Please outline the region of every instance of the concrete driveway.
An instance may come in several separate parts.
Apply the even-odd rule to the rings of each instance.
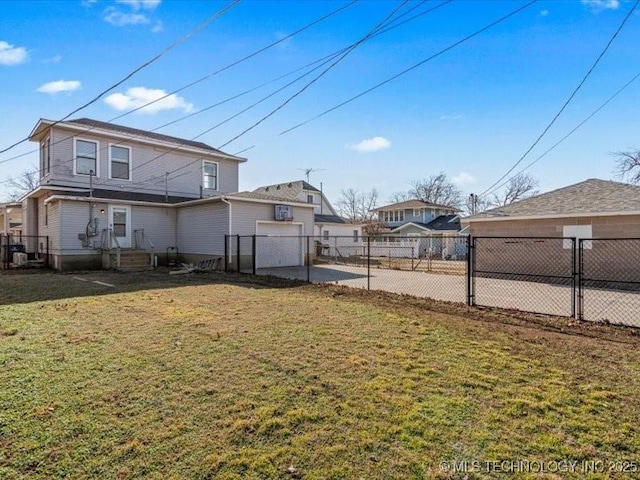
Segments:
[[[572,288],[568,286],[500,279],[475,278],[476,305],[518,310],[560,316],[572,316]],[[370,289],[410,295],[438,300],[466,303],[466,276],[371,268]],[[640,327],[640,293],[593,289],[584,289],[585,320],[605,320],[613,323]],[[310,275],[312,283],[329,283],[367,289],[367,267],[336,265],[319,265],[310,267]],[[307,280],[307,267],[283,267],[257,270],[258,275],[272,275],[284,278]]]

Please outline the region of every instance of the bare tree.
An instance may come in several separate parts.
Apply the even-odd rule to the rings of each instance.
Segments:
[[[466,199],[462,208],[463,212],[467,215],[471,215],[483,212],[487,210],[492,207],[491,201],[486,197],[481,197],[474,194],[470,194]]]
[[[403,191],[399,192],[394,192],[389,198],[389,202],[392,203],[398,203],[410,200],[414,200],[415,198],[416,197],[412,197],[408,191]]]
[[[439,174],[431,176],[422,180],[413,182],[411,188],[408,192],[409,197],[431,203],[455,207],[459,207],[464,203],[462,191],[450,180],[444,172],[440,172]]]
[[[351,221],[366,222],[370,222],[376,220],[376,214],[371,211],[377,206],[379,193],[375,188],[368,192],[363,192],[352,188],[341,191],[341,196],[336,205],[340,214],[345,218]]]
[[[620,151],[613,154],[616,156],[616,169],[618,178],[622,180],[627,180],[631,183],[637,184],[640,183],[640,150],[636,149],[633,149],[628,151]]]
[[[513,177],[512,177],[501,191],[494,193],[490,201],[492,206],[505,206],[516,201],[522,200],[537,195],[539,192],[538,187],[540,182],[528,173],[521,173]]]
[[[10,191],[7,198],[11,201],[15,201],[38,186],[39,182],[39,172],[37,168],[33,167],[25,170],[16,177],[7,178],[6,184]]]

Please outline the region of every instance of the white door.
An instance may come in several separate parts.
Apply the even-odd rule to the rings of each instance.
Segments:
[[[296,266],[304,266],[303,247],[306,237],[303,237],[303,224],[297,224],[278,222],[258,222],[256,229],[256,268],[266,268]]]
[[[130,206],[119,206],[109,205],[109,227],[113,232],[118,244],[122,248],[131,248],[131,238],[132,234],[131,229],[131,210]]]

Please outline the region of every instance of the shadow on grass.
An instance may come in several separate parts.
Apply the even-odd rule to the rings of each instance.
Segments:
[[[255,276],[242,274],[218,272],[170,275],[168,269],[162,268],[154,271],[121,273],[109,271],[94,271],[67,273],[56,273],[49,271],[22,273],[0,274],[0,306],[83,297],[97,296],[160,289],[169,289],[196,285],[225,284],[255,288],[292,288],[307,285],[307,283],[298,280],[265,276]]]

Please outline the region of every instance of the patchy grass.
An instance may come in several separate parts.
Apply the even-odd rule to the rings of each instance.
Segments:
[[[444,460],[636,461],[640,458],[639,411],[640,357],[633,337],[623,343],[473,319],[407,306],[401,298],[313,286],[277,288],[218,275],[187,276],[94,274],[82,276],[115,284],[115,289],[78,281],[67,275],[38,275],[1,277],[0,308],[0,478],[331,478],[465,478],[438,468]],[[467,478],[631,478],[629,473],[586,475],[582,472],[538,475],[479,471],[468,474]]]

